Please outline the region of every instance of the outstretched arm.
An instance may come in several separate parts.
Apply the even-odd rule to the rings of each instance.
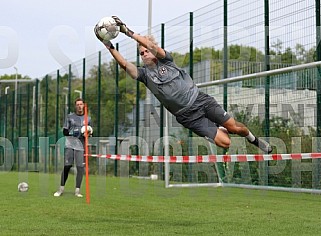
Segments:
[[[136,65],[127,61],[114,47],[110,47],[106,45],[105,45],[106,47],[109,51],[113,57],[117,62],[120,66],[120,67],[126,71],[126,73],[134,79],[137,79],[138,75],[138,71]]]
[[[165,51],[155,43],[151,41],[147,38],[138,34],[135,33],[126,26],[126,24],[121,21],[117,16],[113,16],[113,18],[116,22],[119,27],[120,25],[120,31],[129,37],[133,38],[136,42],[146,48],[157,57],[157,58],[162,59],[165,57]]]
[[[110,41],[107,41],[100,37],[97,30],[97,27],[95,27],[94,31],[96,35],[96,36],[105,46],[109,51],[113,57],[115,59],[122,69],[124,69],[133,79],[137,79],[138,75],[138,71],[136,65],[133,64],[124,59],[124,57],[118,52]]]

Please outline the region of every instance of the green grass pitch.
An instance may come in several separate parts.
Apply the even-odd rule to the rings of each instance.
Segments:
[[[320,235],[321,229],[321,196],[310,194],[228,188],[213,188],[209,187],[193,188],[172,188],[166,189],[163,182],[130,178],[122,178],[95,176],[90,176],[90,204],[86,203],[86,198],[77,198],[73,195],[74,189],[74,175],[70,175],[69,179],[66,185],[66,193],[61,197],[57,198],[53,196],[59,184],[60,175],[48,174],[13,172],[0,172],[1,199],[0,210],[0,235],[161,235],[269,235]],[[17,188],[18,182],[28,181],[30,189],[25,193],[18,192]],[[82,193],[85,194],[85,177],[82,188]]]

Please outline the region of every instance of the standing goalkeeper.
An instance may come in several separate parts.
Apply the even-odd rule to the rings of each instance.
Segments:
[[[58,191],[54,193],[54,197],[58,197],[62,195],[64,191],[65,184],[68,178],[69,172],[75,161],[77,172],[76,178],[76,182],[75,197],[82,197],[84,196],[80,193],[80,189],[84,173],[84,155],[85,139],[84,134],[85,130],[84,113],[84,102],[81,98],[75,99],[75,112],[67,115],[64,125],[63,129],[63,133],[66,138],[64,153],[64,168],[61,174],[61,181],[60,186]],[[87,130],[90,136],[93,132],[91,125],[91,119],[92,118],[88,117],[88,123]]]
[[[116,50],[110,41],[104,41],[97,33],[98,29],[96,25],[95,32],[97,37],[106,47],[117,62],[132,78],[140,81],[149,89],[166,108],[170,112],[175,116],[178,122],[198,135],[205,138],[209,141],[214,143],[218,146],[225,148],[229,148],[231,140],[228,133],[231,133],[246,137],[249,142],[260,148],[264,153],[272,153],[272,148],[269,143],[254,136],[244,124],[238,122],[227,113],[217,102],[214,98],[200,91],[199,90],[189,75],[175,64],[172,57],[169,52],[159,47],[152,36],[142,36],[135,33],[126,26],[117,16],[113,16],[122,33],[135,40],[139,45],[139,50],[144,66],[139,67],[125,60],[121,54]]]

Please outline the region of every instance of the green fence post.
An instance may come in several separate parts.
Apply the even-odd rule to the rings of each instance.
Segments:
[[[26,135],[28,138],[29,141],[29,133],[30,117],[30,101],[33,99],[30,99],[30,84],[27,84],[27,97],[26,101],[27,105],[26,110],[27,111],[26,118],[27,122],[26,120]]]
[[[97,104],[97,136],[100,137],[100,117],[101,101],[101,51],[99,51],[98,56],[98,86],[97,91],[98,89]]]
[[[4,122],[3,113],[4,115],[3,110],[3,106],[2,108],[3,102],[3,97],[1,93],[1,92],[2,87],[0,83],[0,137],[4,136],[2,134],[3,120]]]
[[[265,25],[265,70],[268,71],[270,70],[270,56],[269,27],[269,0],[265,0],[264,10],[265,12],[265,21],[264,19]],[[266,137],[270,137],[270,124],[269,120],[270,116],[270,78],[269,75],[266,79],[265,88],[265,125],[264,132]]]
[[[189,51],[190,55],[189,60],[189,73],[192,79],[193,77],[193,72],[194,74],[193,68],[194,70],[193,63],[193,51],[194,53],[193,46],[193,12],[190,12],[190,15],[189,20],[190,20],[189,24],[190,28],[189,33],[189,43],[190,41],[189,47]],[[189,137],[191,138],[192,136],[192,132],[193,131],[189,130]],[[191,150],[189,148],[189,155],[191,154]],[[191,143],[188,144],[190,144],[189,147],[192,147]],[[190,140],[189,142],[191,142],[191,139]]]
[[[69,64],[68,79],[68,101],[67,106],[68,104],[67,112],[67,116],[70,112],[71,102],[71,91],[72,93],[71,87],[72,73],[71,68],[71,64]]]
[[[164,107],[161,103],[160,105],[160,138],[163,138],[164,136]],[[163,22],[161,25],[161,46],[164,50],[165,46],[165,25]],[[165,178],[164,168],[164,164],[162,163],[160,163],[160,168],[159,166],[161,177],[161,179],[164,180]],[[160,148],[160,155],[164,156],[164,142],[162,142]],[[170,128],[168,126],[167,128],[168,124],[166,124],[166,129]]]
[[[135,123],[136,131],[135,133],[136,137],[136,142],[135,151],[135,155],[139,155],[139,147],[138,149],[139,141],[139,130],[140,112],[140,87],[139,85],[140,83],[137,79],[136,82],[136,125]],[[136,53],[136,65],[139,66],[140,62],[140,58],[139,49],[137,46]],[[138,170],[139,172],[139,162],[136,162],[135,170],[137,171]]]
[[[317,135],[317,152],[321,152],[321,144],[319,138],[320,140],[321,134],[321,68],[319,65],[317,68],[317,97],[316,95],[317,102],[316,100],[317,106],[317,129],[316,127],[317,132],[316,137]],[[321,31],[320,26],[321,28],[321,19],[320,12],[321,14],[320,7],[321,3],[320,0],[316,0],[315,2],[316,26],[316,51],[317,61],[321,61]],[[313,187],[318,188],[320,188],[320,178],[321,178],[319,174],[315,174],[317,175],[313,175]],[[321,165],[321,160],[317,159],[316,161],[315,159],[315,173],[320,173]]]
[[[55,142],[57,142],[59,138],[58,134],[59,130],[59,96],[60,92],[59,91],[60,83],[60,79],[59,70],[57,70],[57,76],[56,81],[57,79],[56,87],[57,85],[56,90],[56,127],[55,127],[56,129]]]
[[[227,32],[228,24],[228,5],[227,0],[224,0],[224,5],[223,9],[224,13],[223,26],[224,30],[223,43],[224,44],[223,49],[223,79],[228,78],[228,36]],[[227,88],[227,84],[224,84],[224,86],[223,91],[224,89],[223,96],[223,104],[224,110],[228,111],[227,102],[227,95],[228,91]]]
[[[189,55],[190,53],[189,60],[189,73],[192,79],[193,79],[193,72],[194,74],[193,68],[194,70],[193,59],[194,54],[193,45],[193,12],[190,12],[189,17],[189,43]],[[188,155],[192,155],[194,154],[192,148],[193,144],[192,143],[192,138],[193,134],[191,130],[188,130],[189,135],[188,144]],[[192,168],[193,170],[192,164],[188,164],[189,173],[192,173]],[[192,182],[192,176],[190,175],[188,176],[189,182]]]
[[[26,151],[27,158],[26,159],[26,171],[28,168],[28,163],[30,155],[30,150],[29,145],[30,141],[29,137],[30,137],[29,129],[30,125],[30,101],[33,99],[30,99],[30,85],[28,82],[27,86],[27,90],[26,99],[26,132],[25,136],[27,137],[28,142],[27,147],[28,145],[28,149]],[[20,142],[19,144],[19,150],[20,148]]]
[[[45,80],[45,112],[44,123],[45,121],[44,128],[44,136],[47,137],[48,135],[48,96],[49,92],[48,89],[49,91],[48,78],[49,80],[48,75],[46,75]]]
[[[86,88],[85,84],[86,78],[86,60],[87,59],[83,58],[83,68],[82,83],[82,97],[86,102],[85,98],[86,100],[86,92],[85,88]]]
[[[14,141],[15,135],[15,118],[14,120],[15,112],[15,95],[16,91],[12,91],[11,108],[11,141],[15,149],[15,139]]]
[[[39,155],[38,136],[38,129],[39,123],[38,125],[39,117],[39,81],[40,80],[36,79],[35,92],[35,108],[34,115],[35,113],[34,128],[34,147],[35,149],[34,154],[35,154],[34,158],[36,167],[35,170],[37,170],[37,164],[39,160]]]
[[[22,133],[21,135],[22,129],[22,99],[21,88],[22,87],[18,86],[18,92],[19,90],[18,96],[19,112],[19,122],[18,133],[18,137],[21,137]]]
[[[321,137],[321,69],[319,65],[317,68],[318,69],[317,78],[317,102],[316,100],[317,106],[317,137]],[[321,34],[320,25],[321,27],[320,18],[320,0],[316,0],[316,11],[315,9],[316,15],[316,51],[317,61],[321,61],[321,47],[320,43],[321,39],[320,32]],[[320,148],[318,143],[318,150],[316,151],[320,152]]]
[[[117,62],[115,65],[115,86],[115,115],[114,119],[115,119],[114,123],[115,127],[115,154],[119,153],[118,152],[118,122],[119,104],[119,67]],[[117,168],[118,164],[117,160],[115,160],[114,165],[114,176],[117,176]],[[116,43],[116,49],[118,52],[119,48],[119,44],[117,43]]]
[[[6,92],[5,97],[5,115],[4,130],[4,137],[7,138],[7,128],[8,112],[8,95]]]

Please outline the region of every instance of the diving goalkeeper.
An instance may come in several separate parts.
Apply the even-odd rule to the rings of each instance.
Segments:
[[[128,62],[114,47],[110,41],[104,41],[97,33],[96,27],[95,32],[98,39],[103,43],[120,66],[131,77],[143,83],[150,90],[169,112],[173,114],[178,122],[195,133],[222,148],[229,148],[231,141],[229,133],[236,134],[245,138],[252,144],[258,147],[265,153],[272,153],[272,146],[267,142],[254,136],[245,125],[237,121],[228,114],[217,102],[213,97],[200,91],[191,78],[186,72],[175,64],[172,57],[169,52],[158,46],[153,36],[149,35],[143,36],[135,33],[126,26],[117,16],[112,16],[119,27],[120,25],[120,31],[137,42],[139,46],[139,50],[144,66],[138,67],[132,63]]]

